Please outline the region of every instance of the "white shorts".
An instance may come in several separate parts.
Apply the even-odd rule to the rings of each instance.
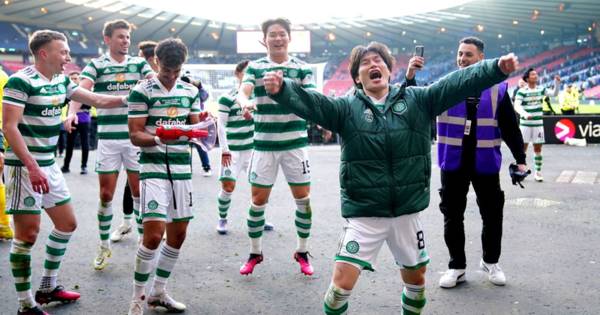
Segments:
[[[34,191],[29,178],[29,174],[27,168],[23,166],[6,166],[4,175],[7,180],[6,187],[6,213],[11,214],[40,214],[42,209],[47,209],[66,204],[71,200],[70,193],[59,166],[56,163],[50,166],[40,167],[47,177],[49,188],[49,192],[45,194],[41,194]]]
[[[419,217],[419,212],[392,218],[370,217],[348,218],[341,237],[339,249],[334,261],[351,264],[360,270],[364,269],[373,271],[377,256],[384,241],[386,242],[395,259],[397,265],[403,269],[417,269],[429,263],[429,257],[425,245],[424,236]]]
[[[120,172],[122,166],[129,172],[140,172],[140,167],[139,162],[140,148],[135,146],[128,140],[105,140],[103,139],[98,141],[98,144],[96,158],[96,166],[95,171],[100,174],[116,173]]]
[[[173,185],[166,179],[149,178],[140,181],[141,192],[140,195],[140,210],[142,221],[164,221],[168,223],[183,221],[188,221],[193,219],[192,180],[173,180]]]
[[[277,177],[279,166],[281,166],[284,175],[289,185],[310,185],[310,169],[307,147],[284,151],[253,151],[249,171],[249,181],[253,186],[262,187],[272,187]]]
[[[520,128],[523,138],[523,140],[525,144],[532,143],[537,144],[541,144],[545,143],[544,129],[543,126],[520,126]]]
[[[242,151],[231,151],[231,164],[225,168],[221,163],[220,170],[220,174],[219,181],[236,181],[241,172],[247,172],[252,154],[252,150],[246,150]]]

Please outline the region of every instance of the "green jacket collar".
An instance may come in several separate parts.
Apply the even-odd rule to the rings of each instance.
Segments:
[[[382,114],[385,114],[389,108],[399,100],[404,97],[404,87],[398,87],[400,86],[390,84],[390,90],[387,98],[385,104],[385,108]],[[375,112],[380,113],[372,102],[370,98],[366,95],[362,89],[357,89],[355,95],[359,99],[368,107]]]

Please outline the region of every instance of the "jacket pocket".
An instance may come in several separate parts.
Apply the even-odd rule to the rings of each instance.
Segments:
[[[340,185],[341,189],[343,190],[348,197],[351,197],[352,185],[351,162],[346,162],[342,161],[340,167]]]

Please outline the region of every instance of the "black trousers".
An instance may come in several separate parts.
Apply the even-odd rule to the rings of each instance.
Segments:
[[[126,186],[125,184],[124,191],[122,200],[123,212],[125,214],[132,214],[133,212],[133,201],[130,187],[128,181],[126,181]]]
[[[501,251],[502,225],[503,218],[504,194],[500,187],[499,174],[485,175],[477,174],[473,171],[460,170],[450,172],[441,170],[440,209],[444,216],[444,237],[450,256],[448,267],[452,269],[466,269],[465,245],[464,218],[469,187],[472,184],[476,194],[480,214],[483,222],[482,226],[481,239],[483,251],[483,260],[487,263],[498,263]]]
[[[73,153],[73,148],[74,150],[76,136],[79,134],[80,138],[81,149],[82,153],[81,168],[87,167],[87,164],[89,152],[89,139],[90,123],[80,123],[75,127],[77,128],[70,133],[67,133],[67,139],[66,156],[65,156],[63,168],[68,169],[69,168]]]

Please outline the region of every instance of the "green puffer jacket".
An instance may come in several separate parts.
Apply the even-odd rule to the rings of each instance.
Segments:
[[[428,207],[430,198],[431,156],[431,127],[432,119],[469,96],[478,95],[484,90],[506,79],[497,64],[499,60],[485,60],[475,65],[453,72],[428,87],[416,87],[402,88],[391,85],[383,113],[376,108],[361,89],[354,95],[337,98],[327,97],[315,91],[305,89],[293,82],[286,80],[279,93],[270,97],[295,114],[340,134],[342,139],[340,174],[342,215],[346,218],[353,217],[395,217],[421,211]]]

